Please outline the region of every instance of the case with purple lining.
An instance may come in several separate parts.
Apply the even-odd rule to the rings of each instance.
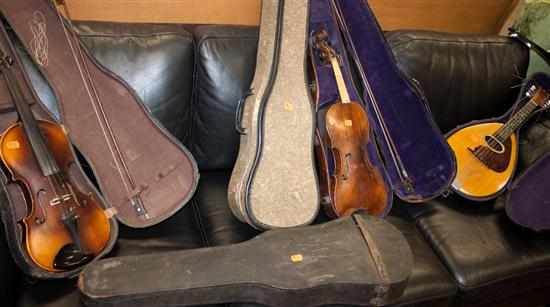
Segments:
[[[347,54],[334,12],[328,0],[312,0],[310,6],[309,28],[310,50],[310,55],[316,92],[317,128],[317,136],[319,140],[316,145],[317,156],[325,157],[317,161],[325,165],[319,167],[319,172],[326,172],[318,177],[325,178],[332,175],[335,170],[334,157],[328,145],[321,140],[326,139],[325,117],[328,110],[334,103],[340,99],[334,74],[330,63],[325,63],[312,48],[315,34],[322,30],[328,32],[328,43],[338,54],[343,77],[351,100],[361,104],[361,99],[354,84]],[[374,141],[375,137],[372,128],[370,128],[370,141],[367,146],[366,152],[373,167],[377,168],[384,179],[386,187],[390,187],[390,183]],[[323,206],[330,206],[329,180],[321,180],[321,197]],[[385,215],[390,211],[393,199],[392,188],[388,188],[386,209],[383,215]],[[369,124],[376,120],[367,112],[369,116]]]
[[[350,1],[346,0],[329,0],[336,14],[340,28],[343,33],[348,51],[358,70],[362,94],[368,112],[373,119],[372,124],[393,189],[399,198],[409,202],[421,202],[437,196],[447,190],[456,173],[456,163],[454,155],[440,131],[435,124],[422,94],[397,68],[396,63],[373,13],[365,0]]]
[[[512,181],[509,187],[505,202],[505,206],[507,214],[514,222],[518,224],[536,231],[541,231],[550,229],[550,210],[548,210],[550,203],[548,196],[548,189],[550,189],[550,183],[546,178],[550,171],[550,153],[547,153],[537,160],[525,170],[522,174]],[[534,85],[542,87],[548,92],[550,92],[550,77],[544,73],[539,73],[532,76],[528,82],[524,86],[524,90]]]

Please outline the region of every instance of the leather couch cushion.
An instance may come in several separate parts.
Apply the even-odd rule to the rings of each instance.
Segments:
[[[529,62],[529,52],[524,46],[506,37],[441,33],[421,31],[396,31],[388,33],[387,38],[398,61],[398,65],[406,75],[417,80],[422,87],[436,121],[443,133],[472,120],[494,117],[505,113],[515,101]]]
[[[254,27],[200,26],[194,30],[197,44],[194,108],[193,117],[193,143],[191,149],[201,170],[229,169],[233,167],[237,154],[239,142],[239,136],[234,127],[236,105],[239,100],[248,89],[252,80],[255,68],[258,33],[258,29]]]
[[[458,306],[479,306],[485,304],[493,304],[497,306],[513,302],[518,305],[517,295],[529,293],[536,303],[541,305],[550,285],[550,239],[542,235],[536,235],[512,223],[504,213],[502,200],[477,203],[453,195],[447,198],[438,198],[421,207],[408,206],[411,213],[418,217],[417,226],[451,272],[461,290],[454,304]],[[423,86],[438,124],[445,131],[472,120],[497,116],[507,111],[515,101],[520,84],[528,63],[528,52],[524,47],[506,38],[476,36],[466,37],[424,32],[398,32],[390,34],[390,40],[401,66],[411,78],[417,79]],[[529,138],[522,142],[526,152],[540,154],[533,144],[534,140],[549,133],[538,125],[536,129],[529,129]],[[533,160],[535,154],[522,154],[522,161]]]
[[[447,199],[440,199],[429,202],[430,211],[419,218],[418,225],[452,273],[462,291],[460,298],[461,306],[474,306],[496,301],[504,301],[513,295],[533,289],[542,289],[550,287],[550,238],[544,234],[537,235],[512,223],[507,217],[503,209],[502,199],[495,203],[475,203],[453,196]],[[537,295],[547,295],[547,290]]]

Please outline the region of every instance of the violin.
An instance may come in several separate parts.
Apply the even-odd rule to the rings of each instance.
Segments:
[[[350,215],[359,210],[364,210],[373,215],[382,215],[385,211],[388,204],[388,189],[381,173],[370,161],[367,151],[367,147],[370,141],[370,132],[369,121],[364,107],[356,101],[351,101],[341,70],[338,55],[328,42],[328,33],[324,29],[314,34],[313,47],[323,62],[332,67],[337,86],[340,99],[330,106],[325,115],[325,125],[326,133],[324,142],[328,143],[334,159],[335,170],[330,179],[330,207],[329,214],[338,217]]]
[[[23,225],[26,251],[31,260],[40,268],[53,272],[66,271],[78,268],[92,260],[103,251],[110,239],[111,228],[102,199],[84,176],[77,162],[69,140],[63,127],[53,122],[35,119],[20,86],[31,86],[26,79],[27,84],[20,84],[14,69],[14,65],[20,67],[20,62],[8,55],[0,47],[0,71],[6,83],[19,117],[18,121],[3,132],[0,139],[0,154],[6,174],[11,182],[19,184],[24,192],[28,215],[21,221]],[[10,45],[11,54],[15,56],[14,47]]]

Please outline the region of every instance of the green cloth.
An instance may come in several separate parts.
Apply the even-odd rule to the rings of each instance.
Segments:
[[[550,0],[528,0],[524,11],[520,18],[516,21],[515,28],[521,33],[542,47],[547,50],[550,49]],[[550,64],[545,62],[535,53],[531,51],[530,63],[528,71],[528,76],[536,72],[545,72],[550,74]]]

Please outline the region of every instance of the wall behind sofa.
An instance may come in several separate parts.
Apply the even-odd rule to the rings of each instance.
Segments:
[[[95,20],[129,22],[158,22],[232,24],[258,25],[260,16],[261,0],[108,0],[65,0],[72,18],[83,20]],[[526,0],[368,0],[384,28],[388,30],[408,28],[458,32],[481,33],[498,33],[507,18],[517,5]]]

